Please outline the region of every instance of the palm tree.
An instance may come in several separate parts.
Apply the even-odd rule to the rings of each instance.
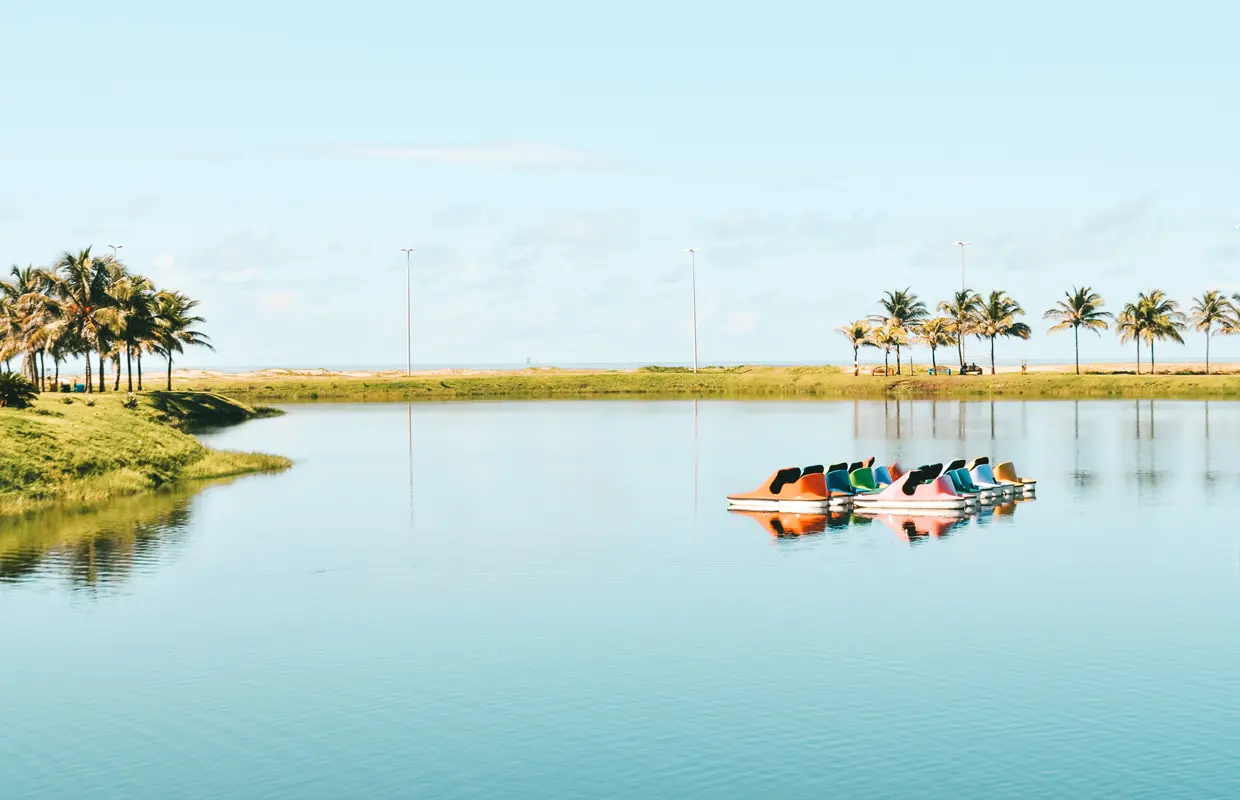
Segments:
[[[891,349],[898,346],[902,343],[903,331],[898,327],[891,325],[884,325],[875,329],[872,333],[873,346],[883,349],[884,353],[884,375],[889,371],[889,357]]]
[[[119,386],[121,353],[125,356],[129,391],[133,392],[133,357],[136,350],[140,354],[142,345],[155,334],[155,290],[150,280],[142,276],[132,274],[122,268],[111,287],[111,294],[116,305],[118,319],[115,334],[117,344],[114,348],[114,356],[117,366],[116,375],[117,387]]]
[[[38,359],[39,348],[33,344],[30,335],[31,313],[41,286],[39,271],[32,266],[23,269],[13,265],[10,270],[11,280],[0,281],[0,292],[7,298],[6,311],[6,327],[10,341],[6,349],[6,359],[21,353],[23,357],[23,373],[37,389],[40,382]]]
[[[1110,313],[1101,310],[1103,298],[1086,285],[1079,288],[1073,287],[1072,291],[1065,292],[1065,299],[1056,303],[1055,307],[1045,312],[1042,318],[1058,322],[1049,329],[1052,332],[1071,328],[1074,334],[1076,374],[1080,374],[1079,365],[1079,329],[1083,327],[1100,335],[1108,326],[1107,318],[1113,317]]]
[[[928,317],[929,313],[924,303],[907,287],[903,290],[887,290],[879,301],[884,310],[884,314],[875,315],[871,318],[874,322],[901,330],[905,335],[905,342],[896,342],[897,364],[897,373],[901,373],[901,363],[900,350],[901,344],[907,344],[907,337],[914,332],[919,323]]]
[[[859,349],[863,347],[875,347],[872,337],[874,330],[870,323],[865,320],[856,320],[836,329],[848,339],[854,351],[854,365],[859,360]]]
[[[1225,332],[1233,321],[1236,309],[1228,298],[1217,290],[1207,290],[1201,297],[1194,300],[1189,319],[1195,329],[1206,334],[1206,375],[1210,373],[1209,348],[1214,326],[1218,324]]]
[[[172,391],[172,375],[173,353],[182,353],[185,346],[203,346],[213,350],[207,335],[192,328],[196,324],[206,322],[203,318],[190,313],[199,304],[179,292],[159,291],[154,298],[154,333],[152,339],[152,349],[167,358],[167,390]]]
[[[1136,341],[1136,373],[1140,375],[1140,362],[1141,354],[1140,349],[1141,341],[1145,328],[1141,310],[1136,303],[1127,303],[1117,317],[1115,329],[1123,344],[1132,341]]]
[[[991,375],[995,374],[994,342],[997,337],[1017,338],[1027,340],[1031,335],[1031,330],[1027,324],[1015,321],[1016,317],[1024,314],[1023,308],[1012,298],[1003,291],[992,291],[987,299],[981,303],[977,316],[975,334],[990,340]]]
[[[974,333],[982,298],[972,290],[964,289],[954,293],[953,301],[941,301],[937,307],[938,311],[948,317],[951,322],[951,332],[955,339],[961,368],[964,368],[964,341],[965,337]]]
[[[0,361],[3,365],[6,373],[12,371],[9,362],[20,346],[20,339],[17,333],[19,329],[16,305],[8,291],[3,289],[4,282],[0,282]]]
[[[954,323],[950,318],[939,316],[924,321],[919,328],[919,340],[930,347],[932,354],[932,370],[937,372],[936,351],[938,346],[949,346],[957,344],[953,329]]]
[[[1185,328],[1185,315],[1178,310],[1178,302],[1168,298],[1161,290],[1152,290],[1139,294],[1136,305],[1143,327],[1142,333],[1150,349],[1151,375],[1155,370],[1154,344],[1156,340],[1169,339],[1183,344],[1183,338],[1180,332]]]
[[[99,391],[104,391],[103,359],[108,347],[111,330],[116,324],[118,318],[109,293],[111,278],[108,259],[93,258],[89,247],[76,254],[66,251],[55,264],[56,276],[55,291],[63,304],[67,331],[73,341],[80,343],[86,362],[85,373],[87,390],[92,392],[90,352],[99,353]]]

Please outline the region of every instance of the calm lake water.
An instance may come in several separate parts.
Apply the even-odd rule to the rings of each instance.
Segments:
[[[0,793],[2,798],[386,798],[1119,797],[1240,797],[1240,527],[1236,523],[1240,402],[794,403],[596,401],[414,405],[308,405],[208,437],[215,446],[267,450],[296,458],[292,471],[185,492],[130,499],[89,516],[56,516],[0,527]],[[725,511],[726,492],[753,488],[775,468],[871,456],[913,464],[983,454],[1010,460],[1039,482],[1038,498],[925,537],[883,523],[840,520],[817,535],[776,538],[762,522]]]

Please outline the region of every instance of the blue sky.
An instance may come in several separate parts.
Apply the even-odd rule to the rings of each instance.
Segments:
[[[121,242],[130,265],[199,298],[218,351],[186,358],[202,365],[398,364],[404,361],[404,246],[414,246],[414,358],[419,363],[686,361],[690,356],[688,246],[698,246],[699,348],[703,361],[848,361],[852,355],[834,327],[875,310],[880,290],[909,285],[926,300],[941,300],[959,281],[958,239],[969,239],[969,286],[1007,289],[1031,312],[1034,341],[1000,346],[1009,358],[1071,357],[1070,335],[1044,336],[1040,313],[1072,284],[1087,283],[1117,306],[1145,288],[1160,287],[1185,303],[1208,287],[1240,291],[1240,104],[1236,104],[1240,7],[1233,3],[1048,2],[1020,7],[990,2],[824,4],[771,2],[744,7],[636,2],[605,9],[567,2],[415,4],[358,0],[347,4],[94,2],[12,5],[3,13],[0,259],[45,264],[66,248]],[[1118,358],[1130,353],[1109,335],[1085,342],[1085,357]],[[1239,337],[1215,343],[1216,356],[1240,359]],[[1160,358],[1200,356],[1199,338],[1186,349],[1163,347]]]

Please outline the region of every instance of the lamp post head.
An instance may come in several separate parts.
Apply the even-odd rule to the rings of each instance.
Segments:
[[[695,253],[700,251],[700,248],[688,248],[687,247],[686,252]]]
[[[415,252],[419,249],[417,248],[401,248],[401,251],[408,253]]]
[[[972,243],[970,242],[972,241],[958,241],[954,243],[962,247],[966,246]]]

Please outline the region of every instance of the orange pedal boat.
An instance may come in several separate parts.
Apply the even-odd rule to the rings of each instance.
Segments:
[[[728,495],[729,508],[737,510],[822,514],[832,505],[832,493],[828,491],[823,466],[815,465],[804,469],[792,467],[779,470],[758,488],[750,492]]]

